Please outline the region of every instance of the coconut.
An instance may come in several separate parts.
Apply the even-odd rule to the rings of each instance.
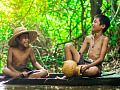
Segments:
[[[64,63],[62,69],[63,72],[65,76],[70,77],[71,77],[77,74],[78,75],[82,75],[80,72],[81,66],[77,66],[77,63],[75,61],[71,60],[68,60],[63,62]]]

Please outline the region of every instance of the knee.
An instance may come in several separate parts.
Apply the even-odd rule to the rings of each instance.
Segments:
[[[66,43],[65,45],[65,49],[69,48],[73,46],[71,43]]]
[[[91,76],[96,76],[98,73],[98,71],[92,71],[91,74]]]
[[[98,75],[99,74],[99,70],[96,70],[96,72],[94,72],[94,76]]]
[[[98,75],[99,71],[98,68],[95,68],[95,69],[91,71],[91,76],[95,76]]]
[[[3,74],[5,74],[6,76],[6,74],[8,70],[9,69],[5,68],[3,70]]]
[[[43,77],[48,75],[48,71],[44,69],[42,70],[43,74]]]
[[[97,67],[95,68],[96,67],[89,69],[84,72],[83,75],[86,76],[94,76],[98,75],[99,71]]]
[[[48,70],[44,69],[40,70],[41,75],[39,76],[43,78],[47,76],[48,74]]]

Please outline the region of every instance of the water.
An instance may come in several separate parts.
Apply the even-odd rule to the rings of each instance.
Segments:
[[[105,86],[57,86],[43,85],[2,85],[1,87],[0,85],[0,90],[120,90],[120,85],[119,87]]]

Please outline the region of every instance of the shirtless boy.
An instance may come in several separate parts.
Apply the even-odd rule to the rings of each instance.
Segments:
[[[8,44],[10,47],[8,51],[7,64],[7,68],[4,69],[3,72],[6,76],[14,77],[18,76],[22,74],[26,77],[29,78],[37,78],[46,77],[48,75],[48,71],[43,68],[36,60],[34,55],[33,52],[32,48],[29,46],[28,45],[35,40],[37,36],[37,32],[35,31],[29,31],[25,28],[23,27],[19,27],[15,29],[13,35],[13,37],[9,40]],[[27,72],[32,70],[28,69],[30,68],[27,68],[27,65],[26,67],[28,60],[29,57],[31,61],[33,66],[38,70],[34,70],[36,71],[28,76]]]
[[[79,66],[81,65],[82,67],[81,72],[83,76],[96,76],[101,74],[102,65],[101,65],[103,61],[107,51],[108,46],[109,38],[103,35],[104,32],[108,29],[110,25],[110,21],[108,17],[99,14],[95,16],[92,24],[92,28],[91,30],[93,34],[94,35],[90,35],[86,37],[81,48],[79,52],[77,51],[71,43],[67,43],[65,46],[65,59],[68,60],[72,60],[76,61]],[[86,59],[87,60],[83,60],[84,62],[85,63],[81,63],[80,57],[81,59],[82,55],[87,47],[88,43],[89,45],[88,55]]]

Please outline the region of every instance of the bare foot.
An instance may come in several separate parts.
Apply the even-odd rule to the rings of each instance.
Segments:
[[[60,77],[56,76],[55,79],[66,79],[67,77],[66,76]]]

